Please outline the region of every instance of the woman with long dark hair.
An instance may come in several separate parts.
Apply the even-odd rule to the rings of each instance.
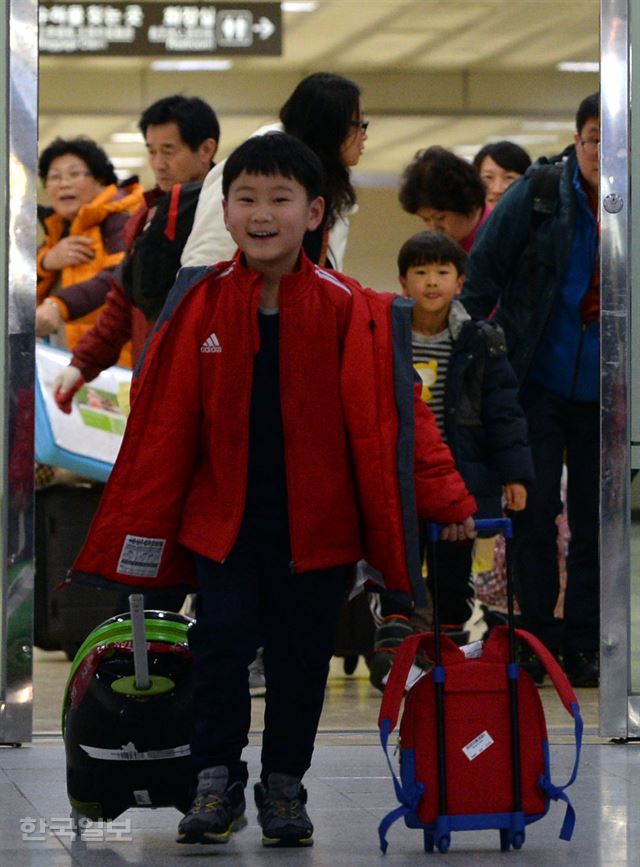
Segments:
[[[301,81],[281,108],[280,123],[261,127],[255,134],[285,132],[303,141],[320,157],[325,173],[325,221],[319,229],[305,237],[304,248],[311,261],[341,270],[344,258],[349,228],[349,216],[355,208],[356,195],[351,182],[350,171],[358,162],[366,144],[368,123],[364,118],[364,111],[359,87],[352,81],[338,74],[321,72],[312,74]],[[210,264],[233,257],[235,246],[224,225],[221,203],[223,161],[211,170],[204,182],[191,234],[183,251],[182,265]]]

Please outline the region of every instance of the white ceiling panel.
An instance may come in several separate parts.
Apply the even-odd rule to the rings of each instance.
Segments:
[[[359,168],[365,176],[395,177],[418,148],[437,143],[466,154],[495,137],[537,136],[524,143],[533,156],[558,151],[571,137],[570,129],[530,130],[522,125],[550,121],[570,125],[580,98],[597,88],[597,75],[565,75],[554,70],[558,60],[598,60],[599,0],[318,0],[318,8],[310,14],[284,13],[284,52],[281,58],[237,58],[229,73],[153,73],[149,57],[112,58],[42,57],[40,69],[40,139],[44,145],[56,135],[69,137],[83,132],[96,138],[113,156],[133,160],[145,154],[140,144],[113,144],[112,133],[135,130],[140,111],[152,100],[176,92],[202,96],[218,108],[222,129],[221,154],[226,154],[262,123],[275,118],[280,107],[299,78],[319,69],[341,72],[361,83],[371,122],[368,146]]]
[[[425,52],[425,34],[420,31],[399,31],[395,28],[384,32],[374,34],[343,49],[341,56],[346,68],[374,69],[384,65],[393,64],[399,68],[405,66],[404,58]]]

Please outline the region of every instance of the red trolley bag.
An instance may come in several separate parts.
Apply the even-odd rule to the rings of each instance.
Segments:
[[[499,829],[501,850],[520,849],[525,841],[525,826],[544,817],[552,800],[563,800],[568,805],[559,838],[570,840],[576,816],[565,790],[577,778],[583,725],[576,696],[558,662],[535,636],[514,627],[512,583],[507,575],[509,608],[508,627],[495,627],[479,653],[468,656],[446,636],[441,636],[438,609],[438,575],[434,575],[434,633],[423,633],[408,637],[398,649],[385,690],[379,717],[380,736],[400,806],[389,813],[378,826],[382,852],[387,850],[386,832],[397,819],[404,818],[406,826],[424,830],[424,851],[448,851],[452,831]],[[515,662],[515,637],[525,642],[543,663],[562,702],[575,722],[576,756],[569,782],[559,787],[551,783],[548,737],[539,691],[531,677]],[[422,648],[434,662],[433,667],[416,681],[405,697],[405,684],[416,653]],[[388,739],[397,722],[404,696],[404,711],[400,726],[400,780],[396,775],[388,754]],[[477,520],[478,531],[502,532],[508,539],[512,533],[509,519]],[[430,543],[437,541],[441,525],[429,526]]]

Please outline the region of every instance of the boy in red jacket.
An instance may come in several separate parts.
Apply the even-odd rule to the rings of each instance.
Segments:
[[[324,212],[322,168],[316,156],[300,141],[279,133],[250,138],[228,158],[223,177],[225,225],[240,248],[234,259],[211,268],[182,270],[144,355],[124,442],[88,541],[74,567],[76,581],[114,581],[132,586],[165,586],[194,570],[198,589],[195,626],[189,632],[195,667],[193,758],[199,781],[194,803],[178,826],[179,843],[224,843],[244,825],[247,768],[241,757],[251,723],[247,669],[262,635],[267,689],[261,777],[254,791],[265,846],[309,846],[314,830],[305,808],[306,792],[300,781],[310,764],[325,689],[340,604],[358,561],[366,559],[391,589],[408,594],[422,592],[417,557],[417,514],[446,524],[445,537],[462,538],[473,535],[475,503],[459,477],[430,413],[415,395],[409,354],[410,307],[405,299],[365,290],[347,276],[315,267],[301,250],[303,234],[320,226]]]

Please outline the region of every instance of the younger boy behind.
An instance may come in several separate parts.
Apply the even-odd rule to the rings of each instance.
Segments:
[[[304,232],[317,227],[323,218],[323,171],[317,158],[303,143],[281,133],[251,138],[228,158],[223,176],[225,222],[240,249],[233,260],[210,268],[183,269],[146,349],[122,447],[85,547],[74,565],[74,580],[164,587],[188,577],[197,585],[196,623],[188,635],[194,659],[194,729],[191,752],[198,781],[196,800],[178,827],[179,843],[224,843],[244,825],[247,767],[241,756],[248,739],[251,712],[247,668],[262,636],[267,687],[261,777],[254,790],[265,846],[309,846],[314,828],[306,811],[302,777],[310,765],[341,602],[357,561],[365,557],[392,589],[421,596],[415,513],[448,524],[445,536],[463,538],[475,534],[470,514],[476,509],[431,418],[413,388],[408,342],[397,342],[407,329],[409,309],[403,299],[363,290],[355,281],[313,265],[301,250]]]
[[[424,231],[413,235],[402,247],[398,256],[399,279],[405,296],[416,301],[412,313],[412,351],[414,367],[422,379],[422,398],[433,412],[441,434],[451,450],[457,468],[479,505],[475,518],[496,518],[505,510],[519,511],[525,508],[527,496],[525,483],[533,479],[533,467],[524,415],[519,405],[517,381],[506,356],[506,345],[501,328],[487,321],[473,321],[457,298],[463,283],[467,254],[453,239],[441,232]],[[471,581],[472,543],[467,541],[453,545],[437,542],[436,550],[439,585],[440,621],[446,630],[459,635],[472,612],[474,593]],[[400,609],[397,599],[382,593],[379,609],[383,619],[377,633],[376,654],[371,662],[371,680],[378,688],[391,663],[391,650],[411,629],[409,611]],[[433,563],[427,562],[427,585],[432,590]],[[424,539],[421,545],[421,561],[424,557]]]

